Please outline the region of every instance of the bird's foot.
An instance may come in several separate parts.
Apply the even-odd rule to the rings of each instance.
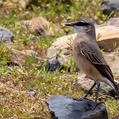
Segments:
[[[91,110],[95,110],[98,106],[99,105],[105,103],[103,102],[96,102],[93,106],[92,104]]]
[[[98,104],[95,104],[91,106],[91,109],[92,111],[96,109],[97,105]]]

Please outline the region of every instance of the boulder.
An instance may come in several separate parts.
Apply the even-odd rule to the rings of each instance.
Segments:
[[[25,20],[21,21],[21,24],[26,26],[30,32],[34,33],[38,33],[38,34],[47,36],[48,35],[53,35],[55,30],[56,32],[57,30],[56,26],[52,24],[44,18],[42,17],[35,17],[29,20]]]
[[[57,53],[61,52],[60,53],[60,54],[64,54],[69,55],[70,54],[71,44],[72,46],[72,41],[76,36],[76,34],[72,34],[70,35],[64,36],[57,38],[47,50],[47,57],[50,58],[57,55]]]
[[[97,103],[91,100],[85,99],[75,99],[71,97],[60,95],[58,96],[53,96],[49,98],[47,102],[48,104],[49,110],[51,114],[53,119],[108,119],[108,117],[106,107],[103,103]]]
[[[76,34],[71,34],[73,35],[64,36],[56,39],[56,43],[55,41],[47,50],[47,51],[46,55],[49,62],[50,59],[54,59],[54,57],[57,57],[58,62],[59,60],[60,65],[60,69],[70,69],[70,66],[67,65],[70,63],[68,63],[71,59],[71,47],[72,39],[74,39]],[[52,65],[49,66],[55,65],[54,64],[53,65],[51,61],[50,64],[52,64]],[[59,69],[58,67],[57,69]]]
[[[99,47],[105,51],[113,51],[117,48],[119,47],[119,27],[114,25],[104,25],[96,27],[96,32],[97,40]]]
[[[108,25],[113,25],[119,27],[119,17],[113,17],[109,19],[106,23]]]

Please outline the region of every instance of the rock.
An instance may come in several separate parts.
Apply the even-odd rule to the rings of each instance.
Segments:
[[[100,26],[96,28],[97,35],[97,39],[99,47],[105,51],[113,51],[117,48],[119,47],[119,27],[112,25],[107,25],[103,26]]]
[[[57,57],[53,57],[53,58],[48,59],[45,66],[46,71],[54,71],[60,69],[61,69],[62,66],[61,65]]]
[[[76,36],[76,34],[70,34],[72,35],[63,36],[56,39],[55,42],[53,42],[50,48],[48,48],[47,52],[47,56],[50,57],[55,56],[57,53],[57,51],[61,51],[65,49],[71,49],[72,41]],[[54,52],[53,53],[53,51],[54,51]]]
[[[10,3],[14,6],[12,7],[16,6],[16,9],[23,10],[24,10],[29,6],[32,4],[38,6],[39,6],[38,1],[39,0],[12,0],[8,1],[4,1]]]
[[[64,36],[56,39],[54,43],[52,43],[52,44],[47,50],[47,51],[46,55],[48,59],[53,58],[51,57],[56,57],[58,54],[58,59],[61,64],[67,64],[68,60],[70,59],[71,53],[71,49],[72,39],[74,39],[76,35],[77,34],[71,34],[73,35]]]
[[[119,16],[119,1],[117,0],[104,0],[101,4],[101,9],[103,13],[108,15],[113,14],[110,16]]]
[[[109,19],[106,23],[107,25],[111,25],[119,27],[119,17],[113,17]]]
[[[81,74],[79,73],[77,78],[77,82],[75,83],[79,84],[79,85],[83,90],[88,91],[90,88],[94,83],[94,81],[89,78],[84,74]],[[109,89],[110,90],[112,89],[107,85],[105,83],[101,83],[101,89],[107,93],[108,93]]]
[[[0,28],[0,42],[12,42],[13,40],[13,35],[9,30],[4,28]]]
[[[103,52],[104,57],[111,69],[116,79],[118,80],[119,74],[119,56],[118,52],[113,52],[107,53],[109,52],[105,53],[107,52]]]
[[[20,50],[12,49],[11,52],[10,56],[10,60],[13,64],[20,65],[26,65],[26,61],[25,60],[27,56],[32,57],[33,55],[34,59],[35,60],[33,61],[38,63],[40,59],[37,52],[36,52],[32,50]]]
[[[84,74],[80,74],[79,72],[76,83],[74,85],[76,89],[77,86],[81,88],[85,91],[87,92],[91,87],[94,83],[94,81],[89,78]],[[102,82],[101,81],[100,91],[104,93],[109,96],[114,97],[118,96],[117,95],[113,89],[109,86],[106,84]],[[96,90],[95,87],[94,90]]]
[[[47,102],[48,104],[49,110],[51,114],[53,119],[108,119],[107,111],[106,110],[106,106],[102,103],[99,104],[94,102],[94,101],[86,99],[81,99],[77,100],[67,96],[60,95],[58,96],[54,96],[49,98]],[[94,106],[97,104],[98,104],[95,109],[94,110]]]
[[[19,4],[22,9],[25,9],[31,2],[32,1],[34,0],[19,0]]]
[[[12,49],[12,51],[10,55],[10,61],[15,64],[19,65],[23,65],[25,63],[24,58],[25,56],[23,51],[15,50],[17,49]]]
[[[56,30],[57,32],[56,27],[56,26],[52,24],[51,26],[50,22],[45,19],[46,18],[40,17],[35,17],[30,20],[25,20],[21,21],[21,24],[27,26],[27,28],[28,28],[30,32],[35,33],[37,33],[41,35],[47,35],[45,36],[49,35],[53,35],[55,30]],[[55,29],[54,31],[53,28]]]
[[[27,91],[27,95],[28,94],[32,96],[36,95],[35,94],[35,92],[32,88],[28,88],[30,89],[27,89],[26,93]]]

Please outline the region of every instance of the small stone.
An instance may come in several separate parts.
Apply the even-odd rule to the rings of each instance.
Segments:
[[[85,99],[77,99],[79,100],[66,96],[60,95],[58,96],[54,96],[49,98],[47,102],[48,104],[49,110],[53,119],[108,119],[108,117],[106,107],[103,103],[97,103],[91,100]]]
[[[34,94],[35,96],[35,92],[32,88],[28,88],[30,89],[27,89],[27,92],[28,94],[33,96]]]
[[[26,55],[31,56],[37,56],[39,54],[33,50],[26,50],[25,53],[26,51]]]
[[[45,68],[47,71],[54,71],[61,68],[61,67],[60,63],[57,57],[53,57],[53,58],[48,59],[46,63]]]
[[[12,42],[13,40],[13,35],[8,29],[4,28],[0,28],[0,42]]]
[[[104,0],[101,5],[101,9],[103,13],[109,15],[113,12],[113,16],[116,16],[114,14],[118,12],[119,10],[119,1],[117,0]]]

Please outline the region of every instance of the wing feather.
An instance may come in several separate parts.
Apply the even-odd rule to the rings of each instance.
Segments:
[[[113,85],[116,93],[119,95],[119,91],[118,87],[114,81],[113,79],[114,79],[112,72],[110,68],[107,64],[103,57],[101,52],[99,52],[101,51],[97,49],[94,45],[87,43],[83,41],[82,41],[79,46],[80,50],[80,53],[88,59],[94,66],[101,74],[103,76],[107,78]]]
[[[81,54],[87,58],[95,67],[102,75],[103,76],[110,80],[111,82],[115,82],[113,80],[113,76],[112,72],[110,68],[105,61],[101,53],[96,47],[91,44],[87,43],[83,41],[82,41],[79,46]]]

